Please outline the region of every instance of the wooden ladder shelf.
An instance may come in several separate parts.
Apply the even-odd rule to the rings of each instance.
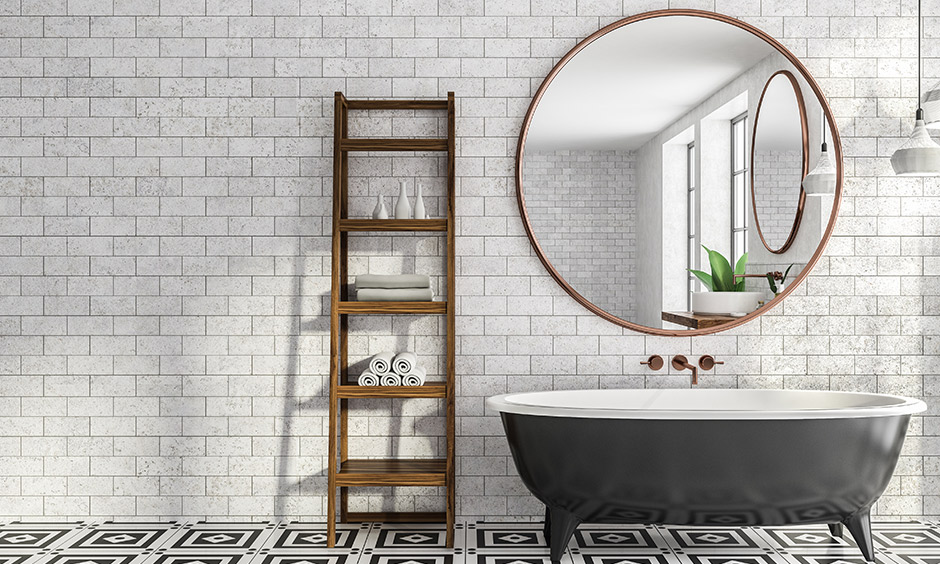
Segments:
[[[336,506],[338,489],[341,521],[446,522],[446,545],[453,548],[455,509],[455,233],[455,98],[451,91],[446,100],[349,100],[340,92],[335,93],[334,134],[331,317],[329,453],[328,476],[328,547],[335,545],[337,515]],[[348,372],[348,315],[446,315],[446,381],[411,387],[363,386],[351,384]],[[447,301],[423,302],[369,302],[349,301],[347,293],[348,265],[348,234],[356,232],[443,232],[446,237]],[[403,220],[348,219],[348,156],[352,151],[439,151],[447,153],[447,219]],[[348,401],[356,398],[443,398],[446,412],[446,457],[442,459],[357,459],[348,457]],[[348,110],[447,110],[447,138],[349,138]],[[348,511],[348,487],[405,486],[444,487],[446,492],[444,513],[356,513]]]

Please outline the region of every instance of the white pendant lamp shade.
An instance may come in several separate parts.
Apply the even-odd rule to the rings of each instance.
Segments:
[[[940,129],[940,82],[938,82],[927,91],[922,100],[921,106],[924,111],[924,118],[925,124],[928,129]]]
[[[803,179],[802,184],[805,193],[809,195],[816,194],[832,194],[835,192],[836,180],[836,167],[828,152],[826,143],[823,143],[821,153],[816,165]]]
[[[930,136],[922,116],[922,111],[918,110],[914,128],[908,139],[895,151],[891,158],[891,163],[896,174],[900,176],[929,176],[940,175],[940,146]]]

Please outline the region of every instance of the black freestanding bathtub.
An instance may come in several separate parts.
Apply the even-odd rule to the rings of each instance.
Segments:
[[[822,391],[677,389],[673,390],[586,390],[539,392],[501,395],[487,399],[487,406],[500,412],[517,471],[528,489],[546,506],[546,538],[550,541],[552,562],[558,563],[571,536],[581,522],[728,526],[745,525],[829,524],[832,535],[840,535],[845,524],[868,561],[874,558],[869,519],[870,509],[886,487],[896,465],[911,415],[927,409],[921,400],[885,395]]]

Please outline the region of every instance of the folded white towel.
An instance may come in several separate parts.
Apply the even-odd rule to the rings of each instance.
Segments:
[[[373,288],[395,289],[398,288],[430,288],[430,279],[428,275],[408,274],[386,275],[372,274],[356,275],[355,282],[356,289]]]
[[[401,376],[409,374],[417,365],[417,358],[414,352],[405,351],[400,353],[395,356],[392,362],[392,370],[397,374]]]
[[[422,367],[416,365],[411,372],[403,376],[402,381],[402,385],[407,386],[420,386],[424,384],[426,380],[426,370]]]
[[[375,375],[379,377],[391,371],[394,353],[386,351],[377,354],[372,357],[369,362],[369,370]]]
[[[380,385],[385,386],[402,386],[402,377],[397,374],[393,373],[389,373],[382,376],[380,380]]]
[[[378,386],[380,382],[379,377],[367,370],[361,373],[358,378],[358,385],[363,386]]]
[[[432,301],[433,295],[431,288],[397,288],[393,289],[377,288],[359,288],[356,294],[358,301]]]

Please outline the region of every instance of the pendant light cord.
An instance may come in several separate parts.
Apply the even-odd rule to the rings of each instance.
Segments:
[[[918,77],[917,90],[917,104],[918,112],[922,114],[921,105],[921,84],[922,80],[921,76],[922,72],[921,42],[922,28],[922,23],[921,8],[922,0],[918,0],[917,23],[917,50],[918,56],[917,63],[918,67],[917,72]]]

